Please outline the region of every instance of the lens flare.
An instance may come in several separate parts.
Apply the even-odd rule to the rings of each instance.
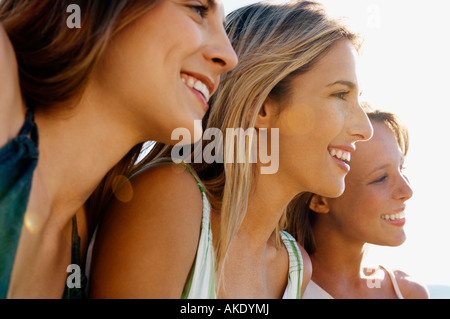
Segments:
[[[24,223],[26,227],[32,234],[36,234],[37,233],[42,229],[43,223],[44,223],[42,218],[35,212],[31,211],[27,211],[25,214],[24,219]]]
[[[116,199],[124,203],[130,202],[134,195],[133,188],[128,178],[122,175],[121,175],[114,177],[114,178],[112,182],[112,189],[114,196],[115,194]]]

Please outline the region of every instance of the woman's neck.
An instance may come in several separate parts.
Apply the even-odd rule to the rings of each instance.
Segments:
[[[356,291],[358,289],[365,289],[367,284],[363,270],[363,265],[366,246],[364,242],[358,243],[347,238],[340,234],[338,230],[320,226],[314,228],[314,235],[316,250],[311,256],[311,259],[314,271],[311,279],[332,295],[336,297],[343,293]]]
[[[274,232],[285,209],[291,198],[279,188],[272,183],[266,183],[266,178],[259,177],[254,184],[254,188],[250,194],[245,217],[239,229],[231,242],[224,268],[224,280],[227,290],[219,289],[219,298],[240,298],[244,296],[252,296],[256,298],[281,298],[287,284],[289,264],[289,257],[284,245],[280,246],[276,244],[276,236]],[[212,222],[217,225],[218,219],[213,217]],[[213,227],[213,239],[214,231],[218,228]]]
[[[138,137],[119,122],[114,116],[114,108],[110,105],[102,103],[87,91],[79,101],[70,105],[56,105],[49,111],[42,109],[35,109],[35,119],[39,132],[39,146],[40,156],[37,169],[46,190],[52,212],[64,223],[69,221],[75,213],[86,201],[106,174],[133,146],[139,142]]]
[[[248,234],[253,241],[255,246],[261,247],[268,242],[284,213],[286,208],[289,203],[297,193],[294,191],[286,189],[276,174],[270,175],[259,175],[254,184],[255,186],[249,197],[247,212],[239,232]]]

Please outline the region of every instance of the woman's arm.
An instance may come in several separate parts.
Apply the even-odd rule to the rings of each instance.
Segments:
[[[6,143],[17,135],[25,119],[25,107],[21,95],[18,74],[18,70],[14,50],[4,29],[0,22],[0,147],[4,146]]]
[[[195,258],[200,232],[202,213],[202,198],[197,183],[187,170],[180,166],[172,164],[149,168],[132,178],[133,198],[127,204],[114,200],[106,215],[95,244],[91,280],[90,296],[94,298],[180,298],[187,278]]]

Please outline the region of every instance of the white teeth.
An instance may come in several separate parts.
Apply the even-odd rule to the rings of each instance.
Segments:
[[[193,78],[189,78],[187,82],[187,85],[190,87],[194,87],[195,82]]]
[[[205,98],[207,102],[208,102],[210,98],[210,94],[209,90],[205,84],[199,80],[196,79],[192,77],[189,77],[187,81],[183,78],[182,79],[183,82],[187,84],[187,86],[188,86],[200,92]]]
[[[345,161],[348,161],[348,163],[351,159],[351,154],[347,152],[345,153],[344,154],[342,159]]]
[[[403,212],[399,212],[401,213],[393,214],[388,214],[381,216],[382,219],[389,220],[399,220],[405,218],[405,213]]]
[[[350,152],[348,152],[341,150],[331,149],[329,152],[331,156],[333,156],[342,160],[346,162],[349,162],[351,158],[351,156]]]

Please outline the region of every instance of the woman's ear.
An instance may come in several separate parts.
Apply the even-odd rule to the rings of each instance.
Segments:
[[[311,210],[317,213],[329,213],[330,209],[326,198],[322,196],[316,194],[312,196],[309,207]]]
[[[279,106],[277,102],[272,99],[268,97],[267,97],[259,111],[255,122],[255,128],[270,128],[274,127],[274,124],[279,114]]]

